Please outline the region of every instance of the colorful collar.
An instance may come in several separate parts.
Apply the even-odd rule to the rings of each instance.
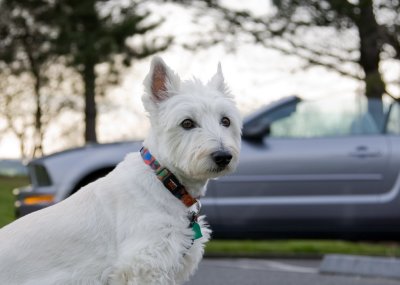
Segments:
[[[145,163],[151,167],[154,170],[157,177],[172,194],[188,207],[190,207],[198,202],[198,201],[189,194],[183,185],[182,185],[174,174],[166,168],[161,166],[159,162],[151,154],[147,148],[143,147],[140,151],[142,157]]]
[[[177,199],[181,200],[183,204],[187,206],[189,210],[189,216],[188,216],[190,223],[189,227],[191,227],[194,233],[193,241],[203,236],[202,235],[200,227],[197,221],[199,212],[201,208],[200,202],[191,196],[173,173],[166,168],[161,166],[159,162],[151,154],[147,148],[142,147],[140,151],[142,157],[145,163],[151,167],[154,171],[157,177],[163,184]]]

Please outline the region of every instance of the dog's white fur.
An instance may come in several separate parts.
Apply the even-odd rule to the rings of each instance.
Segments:
[[[143,162],[139,153],[131,153],[108,175],[86,186],[69,198],[53,206],[31,214],[20,219],[0,230],[0,284],[18,285],[91,284],[139,284],[183,284],[196,269],[202,257],[204,244],[211,236],[202,216],[199,220],[203,237],[192,242],[193,231],[189,226],[188,209],[165,188],[155,175],[152,169]],[[159,161],[176,175],[192,196],[197,197],[204,195],[208,179],[228,173],[235,168],[239,153],[241,119],[224,82],[220,67],[208,84],[203,84],[196,79],[184,82],[157,56],[152,62],[151,70],[145,81],[146,92],[143,98],[144,105],[150,116],[152,128],[144,144]],[[232,162],[224,169],[217,169],[210,154],[221,149],[233,153]],[[180,123],[189,117],[196,123],[195,129],[185,130]],[[221,125],[221,117],[228,117],[232,123],[229,127]]]

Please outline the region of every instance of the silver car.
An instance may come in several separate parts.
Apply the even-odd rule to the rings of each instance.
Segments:
[[[386,98],[382,101],[367,100],[361,97],[340,97],[316,100],[305,100],[292,96],[272,103],[244,120],[242,150],[238,170],[233,174],[209,182],[207,196],[202,199],[203,211],[207,216],[216,237],[231,238],[259,238],[320,237],[358,239],[391,239],[400,237],[400,104],[398,100]],[[88,146],[44,157],[30,162],[29,169],[32,185],[16,191],[16,213],[20,216],[64,199],[89,182],[108,173],[128,152],[139,151],[142,142],[126,142],[124,143]]]

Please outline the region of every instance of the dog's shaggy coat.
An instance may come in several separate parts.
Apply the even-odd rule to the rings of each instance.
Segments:
[[[84,187],[71,197],[52,206],[24,217],[0,230],[0,284],[15,285],[94,284],[122,285],[181,284],[193,273],[202,257],[204,244],[210,237],[210,232],[201,216],[199,222],[203,236],[193,242],[193,230],[189,227],[188,210],[184,204],[170,193],[158,179],[152,169],[144,163],[139,153],[131,153],[108,175]],[[233,171],[237,163],[240,145],[240,117],[225,85],[220,68],[207,85],[195,80],[184,82],[159,58],[155,58],[145,82],[144,105],[150,116],[152,128],[144,144],[161,164],[173,172],[194,198],[205,195],[205,188],[207,180]],[[227,166],[221,167],[214,162],[211,154],[221,150],[232,154],[232,159]],[[182,122],[188,118],[193,123],[193,128],[182,128]],[[221,118],[226,118],[222,125]],[[227,125],[226,117],[231,124]]]

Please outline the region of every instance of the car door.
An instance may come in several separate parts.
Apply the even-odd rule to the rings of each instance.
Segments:
[[[297,101],[269,110],[265,115],[258,118],[258,124],[269,124],[268,134],[258,140],[244,141],[240,163],[236,173],[211,184],[217,196],[216,201],[221,229],[265,233],[327,232],[338,226],[351,227],[358,221],[386,194],[392,189],[396,177],[386,175],[390,155],[387,137],[382,135],[381,128],[375,124],[368,112],[367,102],[356,100],[320,100],[316,101]]]

